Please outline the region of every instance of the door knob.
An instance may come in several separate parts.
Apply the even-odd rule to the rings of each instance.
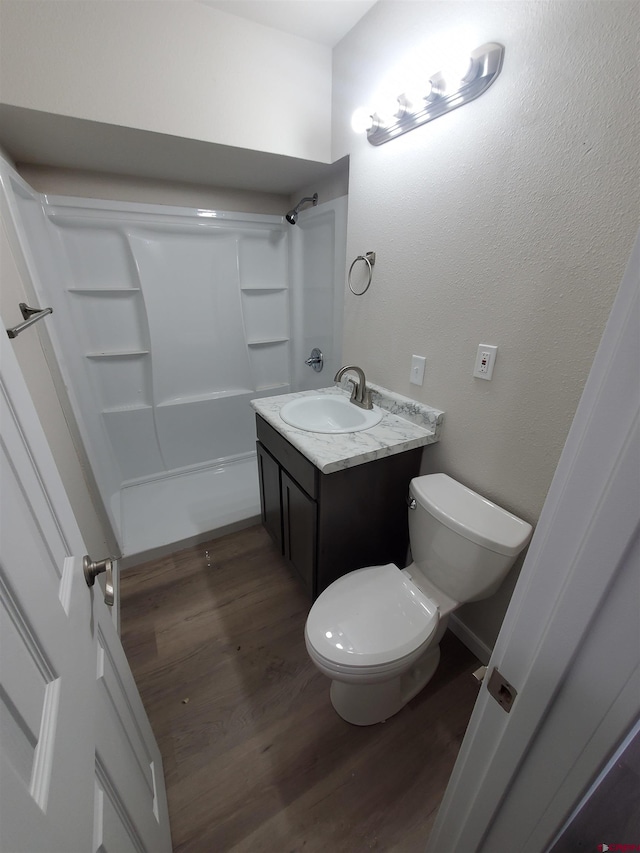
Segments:
[[[89,587],[93,587],[97,576],[102,573],[106,573],[106,580],[104,597],[105,603],[109,606],[113,606],[114,602],[113,569],[113,561],[109,558],[94,562],[87,554],[83,559],[83,569],[86,582]]]

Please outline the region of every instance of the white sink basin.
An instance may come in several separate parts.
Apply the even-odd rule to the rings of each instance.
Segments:
[[[368,429],[379,423],[382,418],[382,411],[376,406],[370,410],[362,409],[350,402],[348,398],[336,395],[318,395],[297,398],[286,403],[280,410],[280,417],[291,426],[308,431],[322,433],[349,433]]]

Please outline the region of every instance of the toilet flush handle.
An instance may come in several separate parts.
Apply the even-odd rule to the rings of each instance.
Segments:
[[[415,498],[413,498],[409,495],[406,500],[408,508],[412,510],[415,510],[417,506],[417,502]]]

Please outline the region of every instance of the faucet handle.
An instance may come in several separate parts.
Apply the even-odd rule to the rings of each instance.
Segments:
[[[365,409],[372,409],[373,407],[371,396],[371,390],[367,388],[365,383],[351,377],[347,377],[347,381],[352,384],[352,389],[350,401],[359,407]]]
[[[358,404],[359,401],[357,400],[359,389],[359,381],[352,377],[348,376],[346,381],[352,385],[351,392],[350,401]]]
[[[322,351],[318,348],[313,348],[308,359],[305,360],[305,364],[312,367],[316,372],[320,372],[323,368],[324,360]]]

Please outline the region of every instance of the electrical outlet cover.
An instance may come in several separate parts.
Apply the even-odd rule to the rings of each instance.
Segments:
[[[497,346],[492,345],[480,344],[478,348],[473,375],[474,377],[487,380],[491,380],[495,363],[497,351]]]

